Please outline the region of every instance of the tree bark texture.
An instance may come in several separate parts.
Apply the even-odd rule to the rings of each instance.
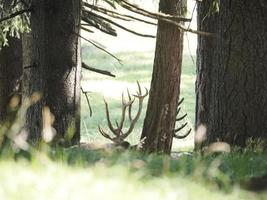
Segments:
[[[9,109],[9,104],[11,99],[16,95],[20,96],[20,84],[22,73],[22,44],[20,39],[16,38],[9,37],[8,40],[9,45],[5,46],[0,49],[0,121],[4,121],[7,120]]]
[[[153,71],[147,110],[142,133],[141,138],[144,142],[143,147],[145,151],[152,152],[170,153],[172,145],[173,133],[175,126],[176,113],[180,90],[180,82],[183,46],[183,32],[175,26],[165,22],[159,21],[158,25],[156,46]],[[159,4],[159,10],[164,13],[175,15],[182,15],[185,8],[185,3],[181,0],[161,0]]]
[[[26,37],[23,42],[24,61],[23,62],[24,69],[23,96],[24,101],[29,98],[34,94],[38,93],[42,95],[41,100],[37,103],[33,104],[28,110],[26,118],[26,128],[29,133],[29,138],[31,142],[35,143],[39,141],[41,137],[42,125],[43,121],[42,116],[42,110],[44,106],[48,106],[55,117],[53,125],[57,133],[56,138],[67,138],[69,134],[74,136],[68,141],[64,141],[69,145],[78,143],[80,139],[80,74],[81,70],[80,49],[80,41],[77,35],[80,29],[80,12],[81,4],[80,0],[32,0],[33,10],[31,17],[31,34]]]
[[[267,3],[260,0],[229,0],[221,1],[219,8],[219,12],[211,15],[209,13],[212,2],[211,0],[208,0],[198,3],[198,28],[203,31],[214,32],[217,36],[210,38],[199,36],[199,42],[197,54],[197,77],[196,86],[197,102],[196,111],[197,109],[196,119],[197,125],[204,124],[207,128],[207,139],[205,144],[209,144],[217,141],[223,141],[233,145],[244,147],[248,139],[266,139],[267,133],[267,32]]]

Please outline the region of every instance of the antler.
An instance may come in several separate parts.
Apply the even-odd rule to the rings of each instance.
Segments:
[[[185,123],[176,129],[173,130],[173,137],[179,139],[183,139],[187,137],[191,132],[192,129],[189,130],[189,132],[188,130],[186,134],[182,135],[178,135],[178,132],[183,129],[183,128],[187,126],[188,123],[187,122]],[[184,100],[184,98],[182,98],[178,103],[177,107],[178,107],[176,114],[176,116],[178,116],[180,112],[181,108],[180,106]],[[176,121],[182,121],[187,115],[188,114],[184,114],[183,116],[176,119]]]
[[[138,81],[137,80],[138,90],[135,95],[131,95],[135,98],[132,98],[129,92],[129,90],[127,90],[128,97],[128,101],[125,100],[123,93],[122,94],[122,114],[121,118],[120,123],[116,122],[116,128],[114,128],[111,122],[110,117],[108,105],[108,104],[104,99],[105,105],[106,115],[108,123],[108,126],[110,130],[114,135],[114,137],[112,137],[105,131],[99,126],[99,132],[106,138],[114,142],[115,143],[121,143],[125,140],[124,139],[128,137],[133,130],[136,123],[140,117],[142,109],[143,103],[144,98],[148,95],[148,91],[146,87],[145,90],[145,94],[142,94],[141,86],[140,85]],[[125,119],[126,111],[128,107],[128,115],[130,123],[129,129],[125,132],[122,131]],[[132,105],[136,99],[140,100],[139,101],[139,105],[138,110],[135,117],[132,116]]]

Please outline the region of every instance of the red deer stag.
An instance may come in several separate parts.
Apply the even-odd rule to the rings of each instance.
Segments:
[[[99,126],[99,132],[106,138],[110,140],[116,145],[121,145],[125,146],[126,142],[127,143],[126,148],[128,148],[130,144],[128,142],[124,141],[132,132],[141,114],[143,103],[144,98],[148,95],[148,90],[149,89],[145,88],[145,94],[142,94],[141,86],[140,85],[138,81],[137,80],[138,90],[135,95],[131,95],[135,98],[132,98],[129,92],[129,90],[127,90],[128,96],[128,101],[126,101],[122,92],[122,112],[121,119],[119,123],[116,120],[116,127],[113,126],[111,121],[109,111],[108,104],[104,99],[106,114],[108,126],[110,130],[113,134],[115,136],[112,136],[105,131]],[[139,105],[137,113],[135,117],[132,116],[132,106],[136,98],[139,102]],[[124,125],[127,108],[128,108],[128,116],[130,123],[130,125],[127,131],[123,131],[123,127]]]

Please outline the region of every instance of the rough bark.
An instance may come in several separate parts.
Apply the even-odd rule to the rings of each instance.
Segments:
[[[0,51],[0,121],[4,121],[7,120],[7,117],[11,117],[9,111],[14,111],[9,109],[9,104],[11,99],[16,95],[20,96],[20,82],[22,74],[22,44],[20,39],[10,37],[8,38],[9,44],[8,46],[4,46]]]
[[[159,20],[158,26],[156,46],[151,86],[146,114],[141,138],[144,142],[143,147],[145,151],[152,152],[157,152],[170,153],[172,145],[173,133],[175,126],[176,112],[180,89],[180,80],[182,59],[183,41],[183,32],[173,25]],[[185,8],[185,3],[181,0],[161,0],[159,6],[160,11],[167,14],[182,15]]]
[[[80,28],[80,8],[81,4],[80,0],[56,0],[32,0],[33,10],[31,14],[31,27],[32,33],[26,37],[23,44],[24,58],[23,64],[24,68],[23,97],[23,101],[30,97],[35,93],[39,93],[43,96],[40,101],[29,108],[26,118],[26,128],[29,133],[29,138],[31,142],[35,143],[39,141],[41,137],[42,125],[42,110],[44,106],[48,106],[55,117],[53,125],[57,133],[56,138],[68,138],[67,134],[74,135],[69,141],[65,141],[67,145],[78,143],[80,139],[80,72],[81,68],[80,53],[80,41],[77,35]]]
[[[198,77],[196,85],[197,99],[197,125],[204,124],[207,126],[207,139],[205,143],[208,144],[217,141],[224,141],[232,145],[245,146],[248,139],[266,139],[267,133],[267,72],[266,68],[267,60],[267,4],[260,0],[251,1],[249,0],[226,0],[222,2],[219,7],[219,11],[216,16],[206,17],[209,10],[210,0],[199,3],[198,12],[199,12],[198,21],[199,30],[217,32],[217,38],[205,38],[199,37],[198,56]]]

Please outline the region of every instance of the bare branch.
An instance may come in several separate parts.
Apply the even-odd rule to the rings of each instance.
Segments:
[[[142,37],[145,37],[154,38],[156,37],[152,35],[142,34],[137,32],[129,29],[109,19],[95,13],[85,10],[82,11],[89,13],[88,14],[104,20],[126,31]]]
[[[172,24],[176,26],[181,30],[186,32],[190,32],[196,34],[207,37],[213,37],[217,34],[196,30],[191,29],[190,26],[187,27],[180,22],[191,22],[192,19],[184,18],[186,17],[176,16],[170,15],[162,13],[156,13],[148,11],[130,3],[124,0],[120,0],[120,1],[117,0],[117,2],[121,7],[130,11],[146,17],[148,17],[152,19],[161,20]],[[121,16],[122,18],[123,14],[118,13],[114,11],[108,10],[94,5],[86,4],[85,8],[86,7],[93,9],[93,5],[94,6],[95,10],[104,14],[112,17],[117,16],[115,17]],[[130,32],[134,34],[135,31],[130,30],[116,23],[111,20],[108,22],[112,23],[120,28]],[[151,23],[145,20],[140,19],[134,16],[135,20],[136,20],[155,25],[154,23]],[[124,15],[124,17],[128,17],[133,19],[133,16],[129,15],[128,16]],[[142,34],[136,34],[142,36]]]
[[[102,21],[97,17],[95,16],[91,16],[87,14],[89,13],[83,12],[82,13],[82,20],[87,23],[88,26],[92,26],[101,31],[105,33],[113,36],[117,36],[116,30],[111,27],[110,24],[107,23]]]
[[[92,115],[92,110],[91,106],[88,95],[86,94],[89,92],[84,91],[82,87],[81,86],[81,90],[84,95],[85,95],[89,109],[90,118]]]
[[[82,24],[81,27],[81,29],[85,31],[90,33],[94,33],[95,32],[89,29],[84,27],[85,26],[88,24]]]
[[[82,63],[82,68],[95,72],[101,74],[113,77],[117,77],[115,75],[108,71],[97,69],[89,66],[83,62]]]
[[[145,23],[152,25],[157,25],[157,23],[152,22],[141,19],[134,16],[123,14],[113,11],[109,10],[105,8],[100,7],[95,5],[87,4],[89,3],[84,3],[85,6],[90,8],[94,10],[102,13],[112,17],[120,19],[119,17],[123,17],[122,18],[121,20],[125,20],[126,21],[131,19]]]
[[[124,0],[121,0],[119,1],[123,3],[119,4],[124,8],[135,13],[152,18],[164,21],[172,24],[177,26],[177,27],[183,31],[191,32],[192,33],[207,37],[213,37],[216,35],[213,33],[206,32],[190,29],[192,28],[186,27],[177,21],[191,21],[191,19],[187,19],[187,18],[173,16],[160,13],[154,13],[140,8]]]
[[[74,34],[88,42],[97,48],[103,51],[114,58],[115,59],[122,65],[122,61],[114,55],[103,48],[96,44],[90,40],[84,37],[79,34],[74,32],[73,34]]]
[[[151,12],[147,10],[141,8],[124,0],[121,0],[119,1],[123,3],[121,4],[120,4],[123,8],[127,9],[138,14],[152,18],[154,18],[160,20],[167,19],[178,22],[189,22],[192,20],[181,16],[177,16],[161,13],[157,13]]]

